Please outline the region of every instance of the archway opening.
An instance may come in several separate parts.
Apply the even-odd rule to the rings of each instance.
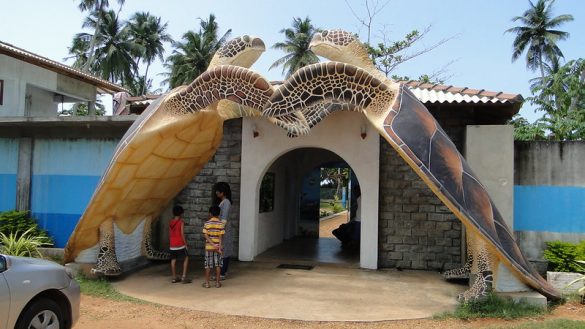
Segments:
[[[347,162],[331,151],[317,148],[300,148],[288,152],[278,158],[268,169],[261,180],[259,191],[257,245],[260,253],[255,259],[260,261],[265,260],[276,260],[283,262],[333,263],[359,266],[360,257],[360,222],[356,215],[359,206],[359,182]]]

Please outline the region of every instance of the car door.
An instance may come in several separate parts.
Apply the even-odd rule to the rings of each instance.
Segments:
[[[7,263],[6,258],[2,255],[0,255],[0,329],[5,329],[7,325],[10,303],[9,288],[3,272],[7,270]]]

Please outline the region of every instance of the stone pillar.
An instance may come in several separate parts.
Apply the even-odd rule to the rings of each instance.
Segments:
[[[88,109],[88,115],[91,116],[95,116],[96,114],[96,110],[95,101],[88,101],[88,105],[87,103]]]
[[[465,149],[466,159],[472,169],[486,188],[489,194],[505,221],[510,230],[514,230],[513,210],[514,206],[514,152],[513,125],[486,125],[484,126],[467,126]],[[497,270],[498,274],[494,286],[495,290],[499,292],[513,292],[526,291],[530,289],[517,279],[508,268],[501,264]]]
[[[18,159],[17,178],[17,183],[16,210],[22,211],[26,210],[30,210],[31,181],[32,169],[33,138],[28,137],[20,138]]]

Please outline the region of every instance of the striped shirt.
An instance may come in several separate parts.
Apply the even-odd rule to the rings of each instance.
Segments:
[[[210,251],[214,251],[219,244],[221,237],[225,234],[224,225],[217,217],[213,217],[205,223],[203,229],[203,233],[207,235],[213,244],[210,244],[206,239],[205,250]]]

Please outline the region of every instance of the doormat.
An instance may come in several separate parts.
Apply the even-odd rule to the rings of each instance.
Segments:
[[[281,264],[277,266],[277,268],[288,269],[307,270],[311,270],[315,267],[313,266],[306,265],[288,264]]]

